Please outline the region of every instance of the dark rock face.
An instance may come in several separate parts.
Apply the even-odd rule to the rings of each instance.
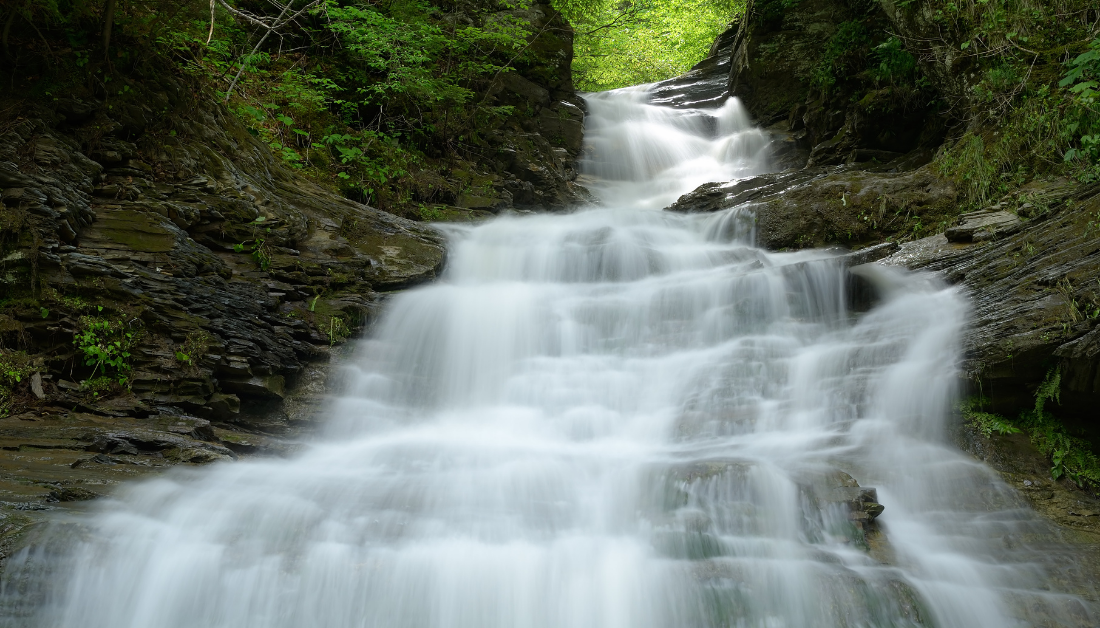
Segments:
[[[891,24],[886,13],[876,4],[828,0],[806,0],[771,12],[771,2],[749,2],[744,20],[722,37],[731,39],[732,52],[728,82],[729,92],[741,99],[761,126],[791,133],[801,149],[809,151],[808,165],[827,165],[870,162],[886,163],[920,147],[934,147],[943,136],[942,122],[934,115],[931,95],[912,88],[840,77],[830,86],[813,83],[824,56],[830,54],[831,41],[849,31],[868,35],[890,32]]]
[[[457,195],[453,203],[458,207],[494,212],[514,207],[541,210],[561,210],[591,199],[589,192],[577,183],[576,160],[582,148],[585,105],[573,87],[571,72],[573,30],[549,4],[536,4],[527,9],[506,12],[530,23],[535,33],[527,50],[528,61],[518,63],[514,71],[505,72],[495,80],[485,99],[488,104],[513,106],[516,113],[499,128],[490,132],[488,139],[492,147],[481,167],[487,166],[495,173],[480,185],[479,193]]]
[[[707,57],[683,75],[655,84],[651,104],[680,108],[712,108],[722,105],[729,95],[728,84],[731,56],[737,33],[736,29],[730,28],[721,34],[712,45]]]
[[[948,228],[944,233],[945,237],[952,242],[969,242],[994,239],[1006,236],[1018,230],[1021,224],[1021,220],[1017,215],[1007,211],[991,209],[967,213],[960,215],[956,225]]]
[[[108,494],[117,483],[180,464],[195,465],[257,455],[288,455],[295,447],[280,439],[314,426],[331,387],[325,364],[343,340],[369,325],[386,294],[435,279],[445,265],[445,238],[433,227],[353,202],[294,173],[201,87],[169,70],[123,77],[129,93],[111,99],[79,85],[46,103],[8,100],[0,124],[0,352],[25,351],[32,371],[0,404],[0,454],[0,476],[0,560],[40,511]],[[502,73],[484,96],[486,105],[512,105],[515,112],[485,137],[490,148],[474,163],[458,161],[450,181],[437,181],[448,218],[480,218],[511,208],[559,210],[590,197],[574,182],[583,133],[584,105],[571,83],[572,30],[549,5],[536,4],[519,12],[535,32],[513,71]],[[87,364],[83,347],[73,339],[96,321],[109,326],[128,351],[123,370]]]

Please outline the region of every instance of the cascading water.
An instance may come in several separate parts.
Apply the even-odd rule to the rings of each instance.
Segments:
[[[18,555],[8,566],[7,594],[46,569],[53,586],[27,595],[9,624],[64,628],[472,628],[815,627],[1091,625],[1088,607],[1076,598],[1047,590],[1042,544],[1051,534],[990,471],[944,444],[965,302],[927,278],[892,274],[892,297],[858,318],[846,311],[845,270],[826,253],[771,254],[751,247],[751,220],[736,221],[737,210],[709,217],[674,215],[659,209],[698,184],[766,170],[766,135],[750,128],[737,100],[711,112],[651,108],[644,87],[590,95],[585,171],[603,206],[565,215],[504,217],[476,227],[450,227],[451,255],[445,280],[397,296],[349,373],[350,389],[331,409],[330,434],[293,460],[229,464],[129,486],[84,523],[83,531]],[[834,494],[848,475],[879,492],[882,532],[864,537]]]

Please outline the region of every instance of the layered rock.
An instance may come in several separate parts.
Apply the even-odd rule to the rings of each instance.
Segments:
[[[1026,220],[1013,213],[1016,222],[1010,232],[986,238],[976,238],[965,244],[953,242],[943,234],[907,243],[881,263],[934,271],[951,284],[959,284],[969,297],[973,307],[971,323],[965,335],[966,360],[964,367],[974,388],[989,399],[992,410],[1012,417],[1033,405],[1035,385],[1053,368],[1062,368],[1060,403],[1052,408],[1071,427],[1086,429],[1097,441],[1096,400],[1100,394],[1100,224],[1100,185],[1073,190],[1062,181],[1053,181],[1044,186],[1032,184],[1029,195],[1017,199],[1020,205],[1040,198],[1047,211]]]
[[[48,110],[12,125],[0,138],[0,175],[5,213],[19,224],[10,230],[20,239],[5,253],[3,281],[10,294],[25,297],[5,313],[5,345],[31,347],[53,379],[45,384],[47,396],[66,393],[56,384],[92,376],[72,340],[90,316],[124,326],[134,337],[128,385],[140,403],[172,404],[210,418],[229,419],[241,409],[281,399],[305,363],[322,356],[336,334],[324,334],[325,324],[342,335],[368,316],[377,291],[398,289],[433,278],[443,266],[443,238],[427,227],[342,198],[290,173],[224,109],[204,108],[177,122],[182,132],[136,132],[125,117],[117,118],[102,109],[82,122]],[[178,100],[183,87],[166,78],[154,96]],[[155,119],[151,112],[136,107],[132,115]]]
[[[707,184],[682,197],[667,209],[679,212],[710,212],[739,207],[753,216],[757,245],[773,250],[794,249],[838,245],[857,247],[880,242],[884,239],[921,235],[943,227],[956,216],[956,193],[953,185],[935,173],[929,165],[897,173],[900,162],[869,170],[856,166],[806,168],[759,176],[733,182]]]
[[[679,108],[712,108],[722,105],[729,95],[727,83],[730,71],[731,56],[737,32],[734,28],[729,28],[718,36],[708,52],[707,57],[683,75],[658,83],[653,87],[651,104]]]
[[[436,229],[347,199],[296,174],[198,84],[171,71],[121,77],[127,89],[107,100],[101,90],[77,86],[48,101],[8,103],[19,116],[0,125],[0,359],[24,355],[28,372],[0,407],[0,450],[0,480],[0,517],[14,523],[0,532],[0,546],[35,518],[20,515],[106,494],[117,482],[179,464],[202,464],[252,455],[283,455],[294,448],[281,440],[313,425],[328,393],[326,363],[335,346],[369,325],[386,294],[435,279],[445,265],[445,239]],[[438,181],[448,218],[477,218],[511,208],[557,211],[588,197],[573,181],[583,133],[584,105],[571,83],[572,31],[547,4],[518,11],[534,26],[527,51],[483,95],[487,104],[514,106],[514,113],[488,134],[489,153],[479,163],[456,162],[449,179]],[[118,341],[119,364],[97,362],[88,352]]]

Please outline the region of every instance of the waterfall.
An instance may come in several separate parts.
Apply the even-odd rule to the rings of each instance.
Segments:
[[[347,388],[330,409],[327,430],[294,459],[249,461],[173,473],[129,486],[10,561],[5,582],[9,625],[57,628],[802,628],[920,626],[973,628],[1036,625],[1094,625],[1085,602],[1049,587],[1052,533],[993,472],[949,444],[966,303],[959,293],[925,276],[881,272],[894,287],[869,313],[848,310],[846,268],[829,252],[771,253],[752,247],[751,216],[738,209],[706,217],[659,210],[700,183],[767,172],[767,134],[753,128],[736,98],[717,110],[673,110],[650,106],[643,87],[590,95],[584,177],[602,203],[565,215],[504,216],[479,226],[445,226],[451,242],[447,274],[437,283],[397,295],[346,371]],[[885,507],[875,523],[850,506],[858,494]]]

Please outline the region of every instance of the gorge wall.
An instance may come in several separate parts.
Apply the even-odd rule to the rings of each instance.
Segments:
[[[965,6],[952,16],[947,6],[932,0],[905,3],[826,0],[751,2],[745,17],[728,30],[692,77],[700,99],[712,98],[720,80],[773,135],[781,172],[745,180],[707,184],[678,200],[670,211],[706,212],[741,206],[755,217],[757,244],[772,250],[835,246],[857,251],[852,264],[881,260],[885,264],[932,270],[970,295],[974,311],[965,339],[964,386],[985,411],[1013,418],[1034,410],[1040,386],[1058,376],[1058,401],[1050,400],[1044,412],[1058,418],[1041,428],[1097,445],[1100,440],[1095,408],[1100,390],[1100,350],[1097,321],[1100,310],[1100,193],[1089,165],[1072,161],[1073,138],[1049,129],[1078,127],[1068,112],[1075,103],[1057,83],[1072,59],[1095,37],[1095,8],[1075,5],[1068,26],[1056,27],[1034,15],[1020,17],[1023,9],[1007,2],[984,8]],[[1032,434],[1058,458],[1073,447],[1050,445],[1051,437]],[[1014,33],[997,33],[986,22],[996,16]],[[966,25],[983,24],[983,39],[974,37]],[[1077,440],[1077,454],[1087,461],[1093,454]],[[1095,481],[1078,474],[1075,481],[1095,489]],[[1065,471],[1055,462],[1055,479]]]
[[[15,91],[4,96],[0,129],[0,361],[5,375],[0,421],[0,496],[7,539],[33,521],[32,514],[53,504],[94,498],[119,481],[173,464],[198,464],[255,454],[280,454],[294,449],[288,438],[311,425],[324,395],[328,354],[367,325],[385,294],[436,278],[446,262],[445,239],[427,222],[389,213],[351,200],[299,174],[212,95],[212,87],[161,58],[112,75],[121,92],[88,79],[51,92],[46,99]],[[438,219],[477,220],[507,209],[559,210],[588,197],[574,182],[583,126],[583,105],[570,79],[571,30],[548,5],[534,5],[519,15],[530,22],[529,54],[490,83],[482,101],[514,109],[485,133],[481,159],[456,159],[431,193]]]

